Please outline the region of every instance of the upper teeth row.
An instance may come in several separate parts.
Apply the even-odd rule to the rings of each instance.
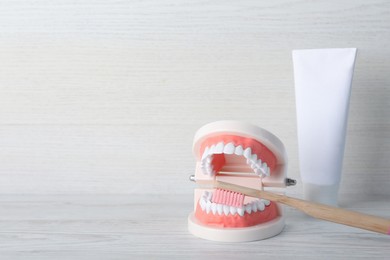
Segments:
[[[265,207],[270,205],[270,201],[262,199],[252,201],[252,202],[244,205],[243,207],[239,208],[235,207],[211,202],[211,198],[212,194],[207,192],[200,198],[199,203],[203,211],[206,211],[207,214],[211,212],[215,215],[216,214],[218,213],[220,215],[225,214],[227,217],[230,213],[231,215],[238,214],[242,217],[245,213],[250,214],[253,212],[262,211],[266,208]]]
[[[239,156],[244,156],[247,160],[247,164],[253,169],[256,174],[270,176],[270,169],[266,162],[262,162],[260,158],[258,159],[256,153],[252,154],[251,148],[249,147],[245,149],[240,145],[236,146],[231,142],[225,145],[223,142],[219,142],[219,143],[210,147],[206,147],[203,153],[201,160],[201,166],[203,173],[207,175],[211,175],[216,174],[211,163],[213,159],[213,154],[235,154]]]

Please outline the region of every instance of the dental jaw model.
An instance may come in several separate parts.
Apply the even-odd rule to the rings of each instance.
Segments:
[[[284,226],[283,210],[278,204],[267,200],[249,197],[223,190],[213,189],[214,179],[260,190],[272,188],[284,188],[286,184],[286,171],[287,161],[284,146],[278,138],[269,132],[254,125],[236,121],[218,121],[204,126],[198,130],[194,138],[193,151],[196,158],[196,166],[195,175],[189,177],[200,186],[195,189],[194,202],[194,211],[188,216],[188,229],[194,235],[206,239],[217,241],[236,242],[259,240],[274,236],[280,233]]]

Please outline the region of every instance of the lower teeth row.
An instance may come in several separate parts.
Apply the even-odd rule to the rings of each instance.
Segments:
[[[199,202],[200,206],[204,212],[205,210],[208,215],[211,211],[214,215],[218,214],[220,215],[225,214],[227,217],[230,213],[231,215],[238,214],[242,217],[245,213],[250,214],[253,212],[261,211],[265,210],[265,207],[270,205],[270,201],[262,199],[256,200],[249,203],[240,208],[235,207],[227,205],[219,204],[211,202],[211,200],[210,195],[203,195],[200,200]]]

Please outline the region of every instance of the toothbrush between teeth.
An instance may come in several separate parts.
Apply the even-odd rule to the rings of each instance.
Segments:
[[[229,183],[215,180],[214,183],[214,187],[221,189],[239,193],[254,197],[265,199],[281,203],[299,210],[315,218],[367,230],[384,234],[390,235],[390,219],[386,219],[375,216],[360,213],[326,205],[290,197],[266,191],[253,189]]]

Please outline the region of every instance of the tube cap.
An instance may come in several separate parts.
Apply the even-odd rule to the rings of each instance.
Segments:
[[[310,201],[329,205],[333,206],[337,206],[337,200],[338,196],[339,184],[338,183],[333,185],[318,185],[310,183],[303,183],[304,192],[304,196],[305,200],[309,200]]]

